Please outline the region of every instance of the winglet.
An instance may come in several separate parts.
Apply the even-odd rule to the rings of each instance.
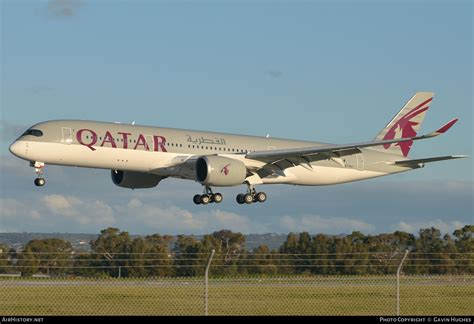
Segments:
[[[449,129],[460,119],[456,118],[447,123],[436,131],[436,133],[438,133],[442,134],[449,130]]]
[[[420,136],[423,138],[434,137],[443,134],[449,130],[449,129],[460,119],[457,118],[453,119],[441,127],[439,129],[424,136]]]

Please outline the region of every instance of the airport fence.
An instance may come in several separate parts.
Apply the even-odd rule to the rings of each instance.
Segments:
[[[62,254],[40,253],[33,254],[22,260],[4,260],[0,265],[0,314],[6,316],[45,315],[432,315],[472,315],[474,311],[474,253],[427,254],[395,253],[294,254],[262,254],[242,257],[219,254],[190,253],[159,255],[110,254],[106,257],[89,254],[81,256],[75,255],[66,257]]]

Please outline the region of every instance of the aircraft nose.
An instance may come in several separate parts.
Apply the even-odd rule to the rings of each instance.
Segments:
[[[21,142],[17,141],[16,141],[10,145],[9,149],[12,154],[19,157],[25,152],[25,144]]]

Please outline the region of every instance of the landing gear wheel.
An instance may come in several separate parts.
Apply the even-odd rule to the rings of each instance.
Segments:
[[[215,203],[219,203],[222,202],[223,198],[223,197],[220,193],[216,193],[213,195],[213,199],[212,199]]]
[[[201,204],[205,205],[209,203],[210,202],[210,198],[209,195],[205,194],[204,194],[200,196],[200,200]]]
[[[238,194],[236,197],[236,200],[238,204],[244,204],[244,196],[246,195],[242,194]]]
[[[34,180],[34,184],[39,187],[40,187],[45,185],[45,180],[43,176],[44,168],[45,164],[42,162],[34,161],[30,161],[30,167],[34,167],[35,168],[35,172],[37,176],[38,177]]]
[[[43,178],[37,178],[34,180],[34,184],[39,187],[44,186],[45,184],[45,179]]]
[[[193,201],[196,205],[202,204],[201,203],[201,195],[197,194],[195,196],[194,194]]]
[[[266,193],[262,192],[257,192],[254,185],[247,182],[247,188],[248,186],[247,193],[245,194],[238,194],[236,198],[237,203],[240,204],[250,204],[256,202],[260,202],[262,203],[266,201],[267,197]]]
[[[257,201],[262,203],[265,202],[267,198],[266,193],[262,192],[258,192],[260,193],[257,193],[256,197]]]
[[[205,186],[204,191],[203,189],[203,194],[197,194],[193,197],[193,201],[196,205],[203,204],[201,205],[206,205],[210,203],[221,203],[223,199],[223,195],[220,193],[213,193],[211,188],[209,186]]]
[[[253,196],[250,194],[245,194],[244,198],[244,202],[247,204],[251,204],[253,201]]]

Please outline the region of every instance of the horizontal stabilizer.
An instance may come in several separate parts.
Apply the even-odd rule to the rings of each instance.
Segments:
[[[452,155],[450,156],[445,156],[429,158],[418,159],[406,160],[396,161],[391,163],[391,164],[409,167],[418,166],[421,164],[433,162],[446,160],[463,158],[467,158],[469,156],[465,155]]]

